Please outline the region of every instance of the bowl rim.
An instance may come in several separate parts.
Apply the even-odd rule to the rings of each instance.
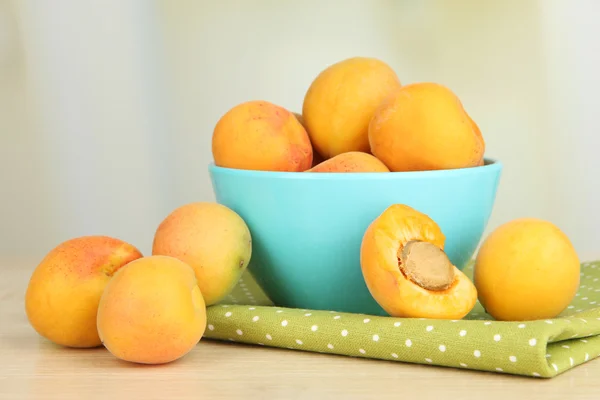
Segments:
[[[262,178],[308,180],[329,180],[333,179],[346,180],[365,180],[408,179],[433,178],[447,178],[461,176],[475,175],[485,173],[495,173],[500,172],[503,168],[503,164],[499,160],[494,158],[484,157],[484,165],[474,167],[438,170],[416,171],[390,172],[359,172],[349,173],[329,172],[309,173],[299,172],[277,171],[249,170],[224,167],[217,166],[213,160],[208,165],[208,169],[210,173],[216,172],[220,174],[225,174],[256,178]]]

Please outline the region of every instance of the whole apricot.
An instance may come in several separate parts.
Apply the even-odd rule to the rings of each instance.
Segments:
[[[141,252],[130,244],[116,238],[99,236],[84,236],[70,239],[58,245],[47,254],[36,267],[31,276],[25,294],[25,309],[28,320],[38,334],[56,344],[68,347],[87,348],[101,346],[101,341],[97,332],[96,320],[98,304],[103,291],[115,272],[130,262],[141,257]]]
[[[309,87],[304,97],[302,113],[303,119],[314,148],[325,160],[342,153],[353,151],[370,152],[368,136],[368,126],[373,114],[384,98],[401,86],[400,82],[396,73],[388,64],[375,58],[363,57],[352,57],[338,62],[328,67],[318,74]]]
[[[383,162],[393,172],[449,169],[475,167],[479,164],[483,157],[485,149],[485,143],[479,127],[468,114],[457,96],[445,86],[439,84],[426,82],[406,85],[397,90],[383,101],[370,122],[368,135],[371,153]]]
[[[250,231],[246,223],[236,212],[221,204],[210,202],[196,202],[181,206],[172,211],[159,225],[155,233],[152,250],[152,255],[160,255],[171,256],[179,259],[192,267],[207,306],[213,305],[227,296],[233,289],[246,269],[250,261],[252,252],[252,240]]]
[[[429,216],[411,207],[401,204],[395,204],[389,207],[370,224],[363,237],[360,252],[361,270],[367,286],[374,299],[390,316],[413,318],[460,319],[467,315],[475,306],[477,299],[477,289],[464,273],[451,263],[444,251],[445,237],[440,228]]]
[[[97,317],[98,333],[105,347],[116,357],[125,361],[148,364],[158,364],[171,362],[182,357],[194,348],[203,336],[206,325],[206,306],[201,292],[197,284],[194,272],[191,267],[176,258],[164,256],[148,256],[134,261],[118,271],[107,286],[100,300]]]
[[[217,123],[214,129],[212,139],[212,149],[215,165],[222,167],[250,170],[298,172],[310,168],[312,164],[312,147],[308,134],[301,123],[292,112],[278,105],[265,101],[256,100],[242,103],[237,105],[224,114]]]
[[[372,155],[367,153],[354,151],[340,154],[324,161],[307,171],[308,172],[346,172],[350,173],[355,172],[390,172],[388,168],[382,162]]]
[[[580,260],[569,238],[555,225],[551,222],[535,218],[520,218],[508,222],[495,229],[482,243],[475,260],[474,269],[474,282],[478,291],[480,303],[491,316],[498,320],[514,321],[553,318],[560,314],[575,297],[580,281]]]

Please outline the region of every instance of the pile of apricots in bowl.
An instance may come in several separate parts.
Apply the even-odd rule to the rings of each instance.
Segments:
[[[34,269],[25,294],[26,314],[31,325],[41,336],[61,346],[81,348],[103,346],[119,359],[144,364],[166,363],[184,356],[203,338],[207,322],[207,308],[224,300],[237,284],[253,258],[253,235],[248,223],[232,208],[216,202],[197,202],[178,206],[159,223],[154,236],[151,255],[143,255],[134,245],[113,237],[93,235],[70,239],[53,248]],[[379,173],[396,174],[477,168],[484,166],[485,144],[483,134],[456,94],[442,84],[429,82],[402,84],[393,68],[381,60],[356,56],[336,63],[317,74],[305,95],[301,114],[264,100],[252,100],[233,106],[217,120],[212,135],[212,152],[215,166],[226,169],[301,174],[346,174]],[[483,240],[475,259],[473,280],[453,264],[445,252],[445,237],[438,223],[424,212],[406,204],[390,204],[360,234],[360,273],[371,296],[391,317],[454,319],[465,318],[479,300],[491,317],[505,321],[554,318],[568,306],[579,288],[580,262],[570,239],[554,223],[534,218],[517,218],[498,227]]]
[[[218,120],[213,132],[212,149],[215,166],[228,169],[311,174],[315,173],[342,174],[379,173],[399,175],[423,171],[447,171],[484,167],[486,146],[482,132],[457,95],[445,85],[433,82],[402,83],[394,69],[382,60],[366,57],[354,57],[334,63],[317,74],[305,93],[301,113],[264,100],[252,100],[235,105]],[[420,210],[405,204],[390,204],[362,233],[360,260],[362,276],[371,295],[387,314],[397,317],[419,317],[453,319],[465,317],[479,300],[489,314],[498,319],[525,319],[548,318],[557,315],[568,306],[579,286],[580,264],[576,251],[566,235],[552,223],[534,218],[521,218],[510,221],[493,232],[480,246],[472,281],[458,268],[451,263],[444,251],[445,236],[437,222]]]
[[[301,115],[270,102],[257,100],[245,102],[232,108],[218,122],[213,132],[212,150],[216,166],[240,169],[295,172],[391,172],[437,170],[480,166],[484,163],[485,142],[477,125],[465,110],[457,96],[444,85],[428,82],[402,85],[393,69],[378,59],[356,57],[339,62],[323,70],[311,84],[305,96]]]

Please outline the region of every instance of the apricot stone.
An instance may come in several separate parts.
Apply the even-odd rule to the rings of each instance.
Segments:
[[[173,211],[161,222],[156,231],[153,243],[152,254],[171,256],[179,259],[192,267],[195,272],[197,280],[207,306],[217,303],[227,296],[233,289],[246,269],[250,261],[252,252],[252,240],[250,231],[244,220],[237,213],[225,206],[217,203],[207,202],[196,202],[181,206]]]
[[[445,241],[445,237],[438,225],[427,215],[406,205],[396,204],[389,207],[370,224],[363,237],[360,252],[361,269],[368,289],[376,302],[391,316],[413,318],[460,319],[467,315],[475,306],[477,299],[476,288],[466,275],[452,264],[443,251]]]
[[[250,170],[298,172],[310,168],[312,164],[312,148],[309,137],[303,126],[293,113],[278,105],[265,101],[256,101],[245,102],[235,106],[221,117],[214,128],[212,139],[212,149],[215,165],[222,167]]]
[[[384,98],[402,85],[395,72],[389,65],[378,59],[365,57],[353,57],[336,63],[326,68],[313,80],[304,97],[302,114],[306,128],[312,142],[314,149],[326,159],[331,158],[339,154],[352,151],[370,152],[368,136],[368,126],[373,114]]]
[[[426,82],[406,85],[396,91],[383,102],[374,114],[369,126],[369,139],[371,153],[381,160],[392,172],[417,171],[477,167],[485,154],[485,143],[479,128],[465,110],[458,97],[446,87],[439,84]]]
[[[103,236],[83,236],[65,241],[50,251],[33,271],[25,295],[25,307],[28,320],[38,334],[56,344],[68,347],[81,348],[88,348],[100,346],[101,342],[97,332],[96,320],[98,304],[103,291],[115,272],[131,261],[142,257],[141,252],[133,246],[119,239]]]
[[[478,290],[480,303],[491,316],[498,320],[512,321],[554,318],[564,311],[576,295],[580,282],[580,262],[577,253],[569,239],[558,227],[551,222],[535,218],[519,218],[499,226],[483,241],[476,258],[474,268],[474,282]]]
[[[370,154],[362,152],[346,152],[333,157],[320,163],[306,172],[310,172],[381,172],[390,172],[388,168],[379,160]]]
[[[125,361],[148,364],[158,364],[171,362],[182,357],[194,348],[203,336],[206,325],[206,306],[196,280],[193,269],[183,262],[172,257],[162,256],[149,256],[134,261],[118,271],[107,286],[100,300],[97,318],[98,333],[104,345],[115,357]]]

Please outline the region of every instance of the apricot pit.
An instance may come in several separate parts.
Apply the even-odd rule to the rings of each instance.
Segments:
[[[444,252],[438,247],[430,243],[422,241],[409,241],[399,252],[399,268],[411,281],[428,290],[445,290],[449,288],[453,282],[455,277],[453,267],[450,261]]]

